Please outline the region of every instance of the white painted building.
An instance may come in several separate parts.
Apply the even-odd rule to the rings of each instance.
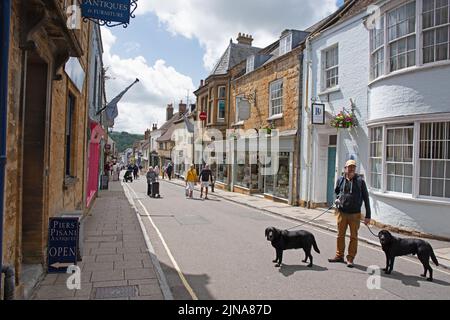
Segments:
[[[308,41],[304,61],[304,104],[302,156],[302,200],[314,206],[333,202],[332,189],[337,178],[342,172],[345,161],[351,158],[357,159],[359,172],[364,175],[370,189],[373,218],[382,223],[447,237],[450,237],[450,36],[450,8],[448,0],[428,0],[402,1],[393,0],[378,2],[379,30],[369,23],[371,17],[365,9],[316,35],[312,35]],[[358,122],[358,128],[336,130],[329,125],[331,119],[343,109],[352,110],[352,105]],[[325,104],[327,125],[310,125],[314,103]]]

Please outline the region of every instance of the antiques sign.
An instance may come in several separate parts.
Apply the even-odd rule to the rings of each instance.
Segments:
[[[82,12],[82,16],[85,18],[95,19],[112,22],[117,22],[127,24],[130,22],[131,6],[131,0],[83,0],[81,6]]]
[[[49,224],[48,255],[48,273],[66,273],[68,266],[76,265],[79,239],[79,218],[50,218]]]

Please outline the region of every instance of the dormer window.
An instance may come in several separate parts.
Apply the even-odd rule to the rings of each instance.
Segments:
[[[255,61],[255,56],[253,55],[247,58],[246,73],[250,73],[250,72],[254,71]]]
[[[291,33],[287,35],[280,40],[280,56],[285,54],[291,51],[292,49],[292,33]]]

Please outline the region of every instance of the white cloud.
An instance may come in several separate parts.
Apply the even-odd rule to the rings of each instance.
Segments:
[[[176,71],[173,67],[167,65],[163,59],[157,60],[151,67],[147,62],[145,58],[141,56],[125,59],[116,54],[112,54],[112,49],[117,39],[108,28],[102,28],[102,34],[104,50],[104,64],[108,69],[107,75],[112,78],[106,82],[106,89],[108,101],[112,99],[137,78],[141,81],[131,89],[125,96],[119,104],[119,116],[116,120],[114,130],[119,131],[124,131],[143,134],[146,129],[151,127],[152,123],[157,123],[161,126],[165,119],[165,109],[167,104],[173,102],[178,102],[182,99],[186,100],[187,90],[191,92],[195,89],[191,78]]]
[[[264,47],[276,40],[284,29],[303,29],[307,28],[337,9],[336,0],[194,0],[139,0],[137,14],[143,14],[151,12],[157,15],[161,23],[173,34],[178,34],[190,39],[197,39],[205,50],[204,64],[207,69],[211,69],[228,44],[231,37],[235,38],[239,32],[253,35],[255,40],[254,45]]]

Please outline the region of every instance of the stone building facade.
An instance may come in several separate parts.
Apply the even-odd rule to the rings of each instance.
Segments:
[[[292,204],[297,204],[298,194],[298,148],[299,144],[298,127],[301,98],[302,68],[302,61],[303,41],[308,33],[295,30],[285,30],[279,40],[253,55],[233,68],[230,116],[231,124],[237,144],[246,137],[246,149],[259,151],[252,156],[247,152],[241,156],[235,155],[236,161],[232,161],[231,177],[233,191],[248,194],[259,193],[270,199],[285,202]],[[278,150],[276,155],[266,151],[262,152],[258,139],[264,137],[274,142],[275,129],[279,135]],[[270,166],[274,166],[270,172],[263,172],[262,163],[266,162],[263,157],[274,160]],[[249,108],[248,116],[242,119],[239,109],[244,107]]]
[[[92,29],[91,23],[82,23],[79,29],[68,29],[65,1],[55,1],[13,0],[11,14],[8,84],[7,143],[6,182],[4,191],[5,201],[3,239],[3,263],[14,267],[16,273],[17,297],[23,296],[33,284],[28,282],[24,277],[25,271],[42,272],[46,267],[47,262],[48,218],[79,210],[82,214],[85,210],[87,132],[88,128],[87,91],[88,82],[86,76],[88,72],[89,42]]]

